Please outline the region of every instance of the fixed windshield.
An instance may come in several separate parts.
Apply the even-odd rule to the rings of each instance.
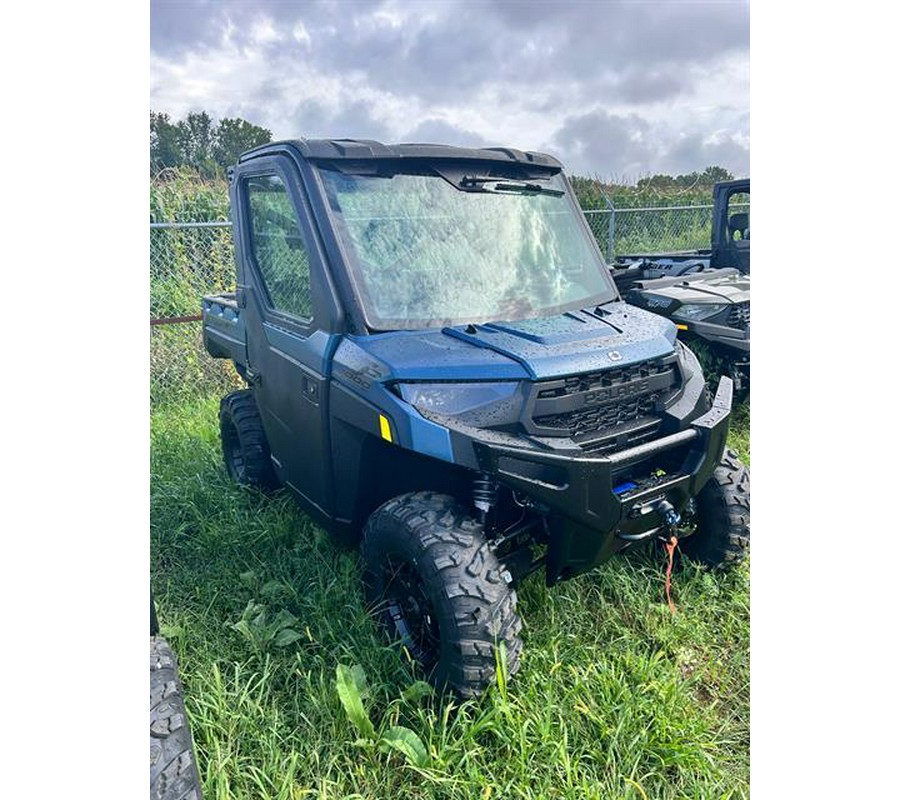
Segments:
[[[353,270],[368,320],[376,328],[412,328],[534,318],[607,301],[616,296],[607,269],[584,226],[580,212],[560,176],[523,182],[462,183],[469,191],[437,174],[395,174],[389,177],[363,176],[323,168],[321,172],[335,221]]]

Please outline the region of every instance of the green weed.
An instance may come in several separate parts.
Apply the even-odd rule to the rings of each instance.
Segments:
[[[384,730],[376,731],[365,707],[364,698],[369,695],[365,672],[359,664],[349,668],[342,664],[337,664],[335,686],[342,705],[349,721],[354,725],[359,735],[355,744],[368,748],[375,747],[382,752],[396,751],[402,754],[411,765],[418,767],[427,767],[430,763],[430,756],[420,737],[408,727],[401,725],[391,725]],[[411,693],[408,688],[401,696],[401,701],[406,699]],[[423,682],[417,682],[410,688],[426,686]]]
[[[239,620],[228,626],[241,634],[255,652],[260,653],[266,652],[272,647],[287,647],[302,638],[302,634],[294,628],[299,620],[288,611],[283,609],[270,618],[266,605],[250,600]]]

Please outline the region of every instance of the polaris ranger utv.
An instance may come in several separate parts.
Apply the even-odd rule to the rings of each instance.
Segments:
[[[287,487],[310,514],[342,541],[361,542],[365,585],[374,611],[438,687],[450,687],[463,697],[475,696],[494,680],[499,645],[510,675],[518,666],[521,648],[515,586],[528,573],[543,568],[549,585],[585,572],[618,551],[679,532],[685,552],[713,567],[739,561],[749,544],[749,474],[733,454],[725,452],[733,382],[723,377],[712,396],[694,354],[677,340],[673,322],[623,303],[558,160],[540,153],[351,140],[299,140],[269,144],[245,153],[230,173],[237,275],[236,293],[203,298],[204,344],[213,356],[231,359],[250,387],[222,399],[220,419],[225,465],[235,481],[264,488]]]
[[[710,249],[685,252],[628,255],[619,257],[613,267],[613,277],[626,302],[665,316],[674,321],[688,344],[696,344],[707,369],[733,377],[738,393],[749,388],[750,366],[750,261],[749,178],[719,183],[714,186],[713,222]]]

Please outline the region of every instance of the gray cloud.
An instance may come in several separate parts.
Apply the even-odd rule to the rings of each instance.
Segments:
[[[507,2],[500,0],[409,2],[394,0],[288,2],[224,0],[151,0],[151,106],[176,116],[201,107],[216,115],[239,114],[272,129],[276,136],[323,135],[440,140],[463,144],[500,142],[532,150],[546,144],[579,169],[606,175],[653,171],[659,165],[691,164],[686,170],[706,167],[692,159],[718,158],[748,165],[749,127],[734,111],[749,114],[749,12],[747,3]]]
[[[654,157],[654,150],[645,140],[650,128],[649,123],[638,115],[622,116],[612,115],[602,110],[596,110],[589,113],[568,118],[559,130],[548,148],[561,158],[569,170],[583,174],[587,173],[600,174],[604,177],[630,177],[643,170]]]
[[[602,63],[642,63],[650,66],[673,62],[696,63],[736,50],[747,50],[749,41],[749,4],[740,0],[722,3],[650,2],[613,1],[598,3],[573,2],[520,3],[498,0],[490,4],[499,18],[511,29],[522,35],[556,39],[569,45],[570,56],[579,69]]]
[[[182,54],[186,51],[216,42],[222,35],[225,20],[219,13],[219,7],[211,0],[151,0],[150,30],[152,50],[158,53],[172,56]]]
[[[687,73],[678,71],[646,70],[638,68],[631,68],[617,75],[611,82],[610,91],[612,96],[631,104],[655,103],[682,94],[687,94],[691,88],[691,83]]]
[[[700,134],[691,134],[678,139],[659,160],[659,168],[652,171],[657,172],[684,173],[697,169],[699,165],[719,165],[739,176],[750,175],[750,155],[749,148],[731,138],[724,138],[719,140],[707,141]]]
[[[682,174],[714,165],[722,166],[739,176],[749,175],[749,146],[742,142],[742,133],[717,132],[708,136],[697,132],[672,136],[666,125],[654,125],[639,115],[617,116],[601,110],[594,111],[566,119],[546,148],[561,158],[571,172],[579,174],[597,174],[605,178],[633,181],[650,174],[663,173]]]
[[[199,48],[208,48],[217,45],[226,33],[239,46],[248,44],[253,24],[262,19],[269,19],[280,29],[290,30],[299,22],[314,28],[340,25],[342,15],[345,22],[383,4],[384,0],[354,0],[342,3],[331,0],[305,0],[301,2],[285,2],[281,0],[151,0],[151,50],[160,54],[177,55]]]
[[[304,23],[309,25],[312,59],[335,69],[365,70],[372,84],[388,91],[412,93],[431,103],[462,96],[487,81],[510,82],[525,96],[540,86],[575,81],[590,91],[607,90],[610,97],[642,102],[662,100],[687,89],[687,82],[678,75],[690,67],[747,47],[749,36],[748,8],[744,3],[709,4],[472,2],[463,4],[404,4],[398,8],[432,11],[430,21],[411,12],[402,26],[393,25],[384,13],[398,6],[388,3],[370,5],[345,28],[310,15]],[[607,77],[622,71],[626,73],[620,81]]]
[[[194,46],[209,47],[226,34],[239,46],[247,44],[255,22],[266,18],[285,33],[301,23],[309,37],[309,49],[302,57],[325,67],[365,71],[373,85],[393,92],[412,92],[433,101],[491,80],[518,81],[524,93],[537,84],[572,79],[591,84],[598,74],[610,70],[632,70],[626,85],[644,86],[637,99],[648,99],[646,87],[653,84],[652,100],[681,89],[684,82],[671,79],[673,69],[700,63],[734,50],[747,50],[749,35],[748,6],[741,2],[712,4],[607,2],[601,3],[566,2],[546,3],[477,2],[462,3],[328,2],[295,3],[194,0],[152,0],[151,47],[156,52],[172,55]],[[272,43],[271,48],[290,46]]]
[[[462,129],[444,120],[430,118],[424,120],[411,130],[401,136],[404,141],[420,143],[438,142],[456,146],[481,147],[493,144],[479,134],[472,131]]]
[[[353,132],[355,137],[382,140],[390,137],[390,129],[374,116],[372,104],[361,101],[353,101],[332,109],[315,100],[308,100],[298,103],[291,115],[295,135],[311,138],[325,138],[335,136],[337,132]]]

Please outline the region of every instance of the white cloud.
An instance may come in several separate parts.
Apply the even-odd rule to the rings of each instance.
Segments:
[[[259,45],[265,45],[275,43],[283,40],[284,36],[276,30],[271,19],[265,17],[261,17],[252,25],[250,35],[251,41]]]
[[[555,151],[573,172],[634,177],[664,169],[702,169],[710,158],[724,159],[721,165],[743,174],[749,167],[749,32],[744,5],[714,6],[671,4],[649,8],[645,3],[557,3],[548,8],[534,4],[511,7],[501,3],[307,3],[303,4],[222,2],[218,4],[152,4],[151,107],[177,118],[192,110],[205,110],[215,117],[238,115],[271,129],[277,138],[310,135],[406,139],[419,133],[459,140]]]

